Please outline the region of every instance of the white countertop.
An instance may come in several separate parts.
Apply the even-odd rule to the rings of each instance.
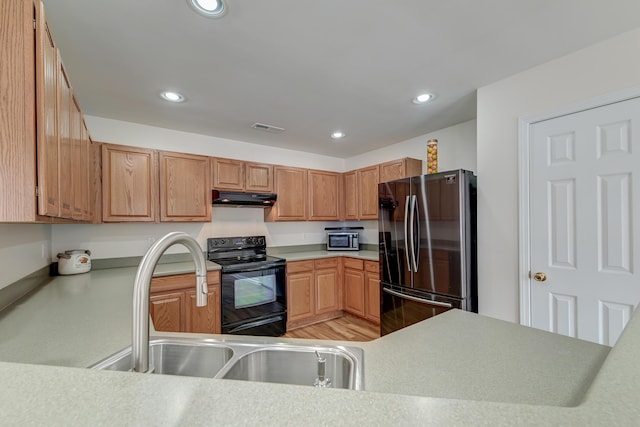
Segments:
[[[454,310],[369,343],[347,343],[365,349],[365,392],[237,381],[193,378],[89,370],[84,368],[130,344],[131,290],[135,267],[93,271],[85,275],[58,277],[13,308],[0,314],[0,409],[3,424],[92,425],[181,425],[204,424],[246,425],[319,425],[324,424],[357,425],[517,425],[634,425],[640,420],[637,398],[640,393],[640,318],[634,317],[614,349],[556,335],[481,316]]]

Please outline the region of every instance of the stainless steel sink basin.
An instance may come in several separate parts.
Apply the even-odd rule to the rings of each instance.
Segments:
[[[233,356],[233,349],[219,342],[203,340],[158,339],[150,341],[149,354],[150,365],[154,368],[152,373],[213,378]],[[124,371],[129,371],[132,367],[132,357],[131,346],[90,367],[94,369]]]
[[[236,361],[221,374],[221,378],[230,379],[313,386],[318,376],[318,363],[315,351],[325,360],[325,375],[331,382],[331,387],[349,389],[362,389],[361,371],[357,369],[362,365],[354,353],[342,348],[330,348],[280,345],[251,350],[247,353],[238,357]]]
[[[237,341],[221,341],[213,339],[173,338],[155,338],[150,341],[150,351],[149,360],[155,374],[164,374],[240,380],[278,383],[313,386],[318,376],[318,355],[324,359],[325,377],[331,381],[331,387],[358,390],[363,390],[363,350],[356,347],[334,346],[315,346],[284,344],[259,344]],[[104,370],[128,371],[132,369],[131,346],[97,363],[89,368]]]

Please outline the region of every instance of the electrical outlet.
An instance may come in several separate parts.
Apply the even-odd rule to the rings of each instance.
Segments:
[[[41,243],[41,257],[43,260],[47,260],[48,259],[48,255],[47,244],[45,243]]]
[[[147,248],[150,248],[155,242],[156,241],[155,237],[148,237],[147,240]]]

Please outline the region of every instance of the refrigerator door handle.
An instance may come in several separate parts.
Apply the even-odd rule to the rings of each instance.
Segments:
[[[417,207],[417,197],[414,195],[411,196],[410,230],[411,252],[411,256],[413,264],[412,268],[413,272],[417,272],[418,270],[415,242],[415,223],[416,219],[415,214]]]
[[[453,307],[451,303],[442,302],[425,299],[405,294],[383,287],[383,292],[385,292],[398,297],[421,303],[449,308]]]
[[[404,236],[405,250],[405,254],[407,265],[408,270],[412,272],[412,267],[409,252],[409,245],[408,241],[409,237],[408,228],[408,220],[410,201],[410,196],[406,196],[405,201],[405,207],[404,230]]]
[[[415,220],[416,228],[416,235],[414,251],[414,258],[415,272],[418,272],[419,267],[420,263],[419,261],[420,253],[420,222],[419,205],[417,202],[417,196],[414,195]]]

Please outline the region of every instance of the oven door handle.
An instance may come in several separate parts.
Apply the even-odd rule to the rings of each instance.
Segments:
[[[283,315],[279,315],[259,320],[242,324],[235,328],[230,330],[225,333],[233,334],[233,333],[252,328],[262,326],[266,324],[272,323],[283,319]]]
[[[284,268],[285,266],[281,264],[277,264],[275,263],[273,264],[264,264],[256,267],[250,268],[243,268],[228,270],[222,270],[222,273],[237,273],[248,272],[259,271],[269,269],[280,268]]]
[[[425,299],[405,294],[387,288],[383,288],[383,291],[395,296],[417,302],[425,304],[439,306],[449,308],[453,307],[451,303],[442,302]]]

